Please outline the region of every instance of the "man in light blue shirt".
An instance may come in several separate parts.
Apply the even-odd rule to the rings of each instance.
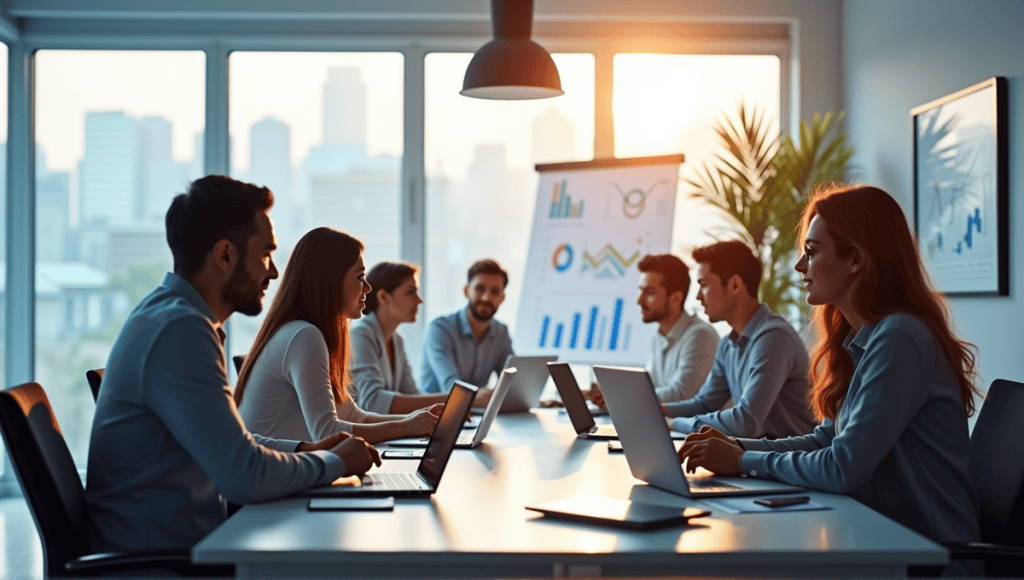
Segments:
[[[791,325],[757,300],[757,293],[762,274],[761,263],[749,248],[740,241],[724,241],[693,250],[693,258],[698,264],[698,298],[712,322],[727,321],[733,330],[719,345],[710,374],[694,398],[662,406],[666,415],[675,418],[669,422],[673,430],[685,433],[699,431],[701,427],[708,425],[730,436],[750,438],[769,437],[775,438],[810,433],[816,424],[809,404],[808,355],[801,339]],[[733,407],[725,408],[731,398]]]
[[[508,275],[496,260],[486,259],[475,262],[469,269],[464,294],[468,301],[467,306],[454,313],[436,318],[429,323],[424,340],[424,362],[420,386],[426,393],[448,392],[457,379],[482,388],[487,385],[492,373],[500,373],[509,355],[513,354],[511,339],[506,325],[492,318],[505,297],[504,291],[508,282]],[[489,391],[476,397],[475,405],[487,405]]]
[[[226,518],[226,500],[240,504],[276,499],[315,485],[326,485],[340,476],[361,474],[380,461],[375,450],[361,439],[343,434],[314,444],[294,441],[278,441],[250,434],[243,426],[232,398],[227,375],[222,324],[235,310],[252,316],[260,312],[266,287],[278,274],[270,255],[277,245],[268,211],[274,200],[270,190],[221,176],[208,176],[191,183],[188,193],[176,196],[166,216],[167,236],[174,258],[174,273],[139,303],[126,320],[110,354],[96,406],[89,451],[86,491],[92,549],[99,551],[129,551],[190,548]]]

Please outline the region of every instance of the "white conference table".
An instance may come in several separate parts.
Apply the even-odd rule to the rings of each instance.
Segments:
[[[608,453],[606,442],[577,439],[566,416],[553,408],[499,417],[484,443],[473,450],[456,450],[432,499],[397,499],[394,512],[307,511],[308,499],[294,498],[244,507],[193,548],[194,563],[236,565],[238,578],[414,578],[631,576],[862,577],[904,576],[909,565],[945,565],[949,556],[944,548],[847,497],[810,491],[813,501],[833,507],[825,511],[731,514],[717,511],[688,525],[649,531],[633,531],[549,520],[524,509],[525,505],[588,495],[703,508],[702,503],[652,488],[632,478],[623,453]],[[382,469],[416,467],[416,460],[387,460]]]

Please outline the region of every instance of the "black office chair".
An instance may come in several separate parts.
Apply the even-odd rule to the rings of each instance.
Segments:
[[[1019,576],[1024,569],[1024,419],[1024,383],[996,379],[990,387],[971,436],[970,477],[980,500],[981,512],[981,543],[946,544],[953,560],[980,560],[984,562],[986,576]]]
[[[86,371],[86,378],[95,402],[98,398],[99,391],[104,373],[103,367],[98,369],[91,369]]]
[[[195,566],[190,563],[190,550],[159,550],[125,553],[91,553],[88,538],[88,524],[84,490],[75,465],[43,388],[37,383],[27,383],[0,391],[0,427],[14,470],[21,485],[41,538],[47,577],[83,576],[108,576],[116,574],[167,572],[183,576],[234,577],[234,566]]]
[[[236,373],[240,373],[242,367],[245,361],[246,355],[236,355],[232,357],[232,358],[236,371]]]

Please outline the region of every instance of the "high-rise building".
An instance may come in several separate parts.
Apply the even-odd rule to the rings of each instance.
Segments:
[[[285,122],[271,117],[266,117],[250,126],[250,160],[248,177],[253,183],[268,187],[275,193],[275,197],[285,197],[290,193],[291,183],[291,129]]]
[[[268,187],[273,191],[275,202],[272,212],[277,230],[279,239],[294,239],[304,232],[304,213],[302,204],[292,191],[291,144],[291,129],[285,122],[271,117],[266,117],[250,126],[250,156],[249,169],[244,179],[255,184]]]
[[[341,175],[320,175],[310,177],[310,200],[313,217],[309,227],[330,226],[343,230],[360,239],[365,245],[364,261],[368,268],[379,261],[398,259],[400,242],[398,196],[398,173],[390,171],[351,171]]]
[[[139,122],[142,159],[142,199],[141,218],[143,222],[162,223],[171,198],[184,190],[187,182],[183,165],[175,162],[172,156],[173,132],[171,123],[163,117],[145,117]]]
[[[37,261],[60,262],[68,260],[68,240],[70,227],[69,220],[69,212],[70,174],[65,172],[50,172],[45,170],[41,173],[37,171],[36,186],[36,257]]]
[[[367,134],[367,86],[361,79],[359,69],[351,67],[331,67],[328,71],[328,77],[324,85],[324,143],[349,144],[357,144],[365,146]]]
[[[79,176],[79,208],[81,224],[104,224],[108,227],[135,223],[142,217],[141,180],[142,153],[139,124],[135,119],[121,112],[90,112],[86,114],[85,153],[80,165]]]

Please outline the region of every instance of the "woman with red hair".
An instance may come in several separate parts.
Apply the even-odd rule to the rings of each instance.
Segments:
[[[811,405],[820,423],[811,434],[777,440],[729,438],[710,428],[689,436],[678,454],[690,473],[700,466],[722,475],[745,475],[771,479],[822,491],[847,494],[909,528],[940,542],[976,541],[980,538],[978,501],[968,476],[970,445],[967,419],[974,411],[975,348],[955,336],[945,301],[931,286],[902,210],[892,197],[876,187],[858,186],[828,189],[813,195],[804,212],[800,229],[803,253],[795,267],[803,276],[808,303],[814,306],[813,322],[818,340],[810,359]]]

